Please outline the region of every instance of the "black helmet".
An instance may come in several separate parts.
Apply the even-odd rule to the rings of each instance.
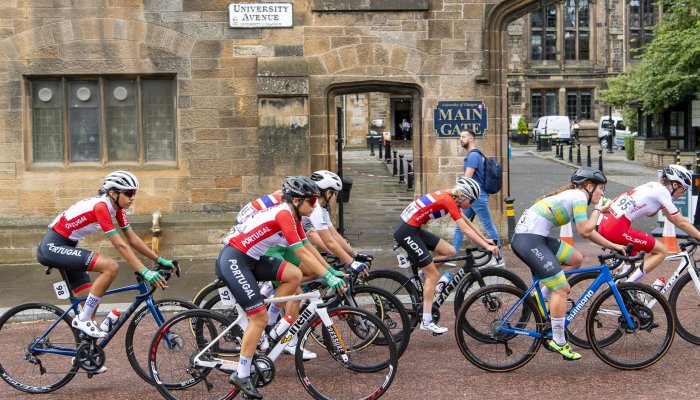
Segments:
[[[283,186],[283,195],[292,198],[298,198],[305,199],[319,196],[320,192],[316,183],[307,177],[303,176],[288,176],[284,185]]]
[[[579,169],[571,176],[571,183],[578,185],[582,184],[587,181],[591,181],[595,184],[607,184],[607,179],[603,173],[599,170],[594,168],[588,167],[584,167]]]

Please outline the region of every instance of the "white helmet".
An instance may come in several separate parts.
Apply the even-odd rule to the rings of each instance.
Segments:
[[[474,179],[466,177],[459,177],[456,181],[456,185],[455,187],[460,195],[475,200],[479,198],[481,193],[481,189],[478,183]]]
[[[667,167],[663,169],[663,176],[670,182],[677,182],[684,186],[686,189],[690,187],[692,183],[692,176],[688,170],[684,167],[676,164],[672,164]]]
[[[123,190],[138,189],[139,185],[138,179],[132,174],[126,171],[114,171],[106,176],[104,179],[103,189],[108,190],[114,188],[119,190]]]
[[[312,180],[315,181],[320,190],[333,189],[331,190],[340,191],[342,188],[342,182],[339,176],[336,174],[327,170],[320,170],[313,173],[311,177]]]

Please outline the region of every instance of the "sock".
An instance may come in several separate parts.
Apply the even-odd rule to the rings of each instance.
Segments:
[[[423,317],[422,318],[423,324],[427,325],[428,324],[431,322],[432,322],[432,313],[423,313]]]
[[[644,272],[639,269],[636,269],[629,277],[627,280],[627,282],[636,282],[646,275]]]
[[[268,326],[274,325],[277,321],[282,311],[282,309],[278,307],[274,304],[271,304],[268,309],[268,312],[267,310],[269,321],[268,319]]]
[[[560,318],[551,318],[551,323],[554,343],[555,342],[557,345],[562,346],[566,344],[565,331],[564,326],[565,328],[565,316]]]
[[[545,286],[543,285],[541,288],[542,294],[543,296],[545,301],[549,301],[551,297],[551,290]]]
[[[237,369],[237,374],[239,379],[244,379],[250,376],[250,371],[251,367],[252,357],[246,357],[242,355],[241,355],[239,359],[239,363]]]
[[[94,312],[98,306],[100,302],[101,298],[93,295],[94,294],[89,294],[84,304],[83,308],[78,316],[81,321],[88,321],[92,316]]]

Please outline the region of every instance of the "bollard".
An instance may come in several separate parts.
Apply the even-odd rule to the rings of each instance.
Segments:
[[[696,161],[695,172],[696,174],[700,174],[700,151],[697,151],[696,154]]]
[[[563,143],[559,143],[558,145],[559,159],[562,160],[564,159],[564,155],[563,150],[564,152],[564,147]]]
[[[577,146],[577,158],[576,162],[579,166],[580,165],[582,164],[581,157],[581,145],[580,142]]]
[[[682,152],[678,149],[676,149],[675,154],[676,152],[675,160],[675,164],[680,165],[681,165],[681,161],[680,152]]]
[[[568,160],[570,163],[573,162],[573,145],[572,143],[569,147]]]
[[[375,140],[374,137],[370,137],[369,141],[370,143],[370,156],[374,156],[375,155],[374,144]]]
[[[407,161],[407,191],[412,191],[413,189],[413,182],[414,182],[413,178],[412,160],[413,162],[412,158],[410,159],[407,158],[406,163]]]
[[[541,152],[541,141],[539,135],[538,135],[535,141],[536,141],[536,150],[537,152]]]
[[[403,183],[404,181],[404,169],[403,162],[404,156],[403,154],[399,154],[399,183]]]
[[[591,167],[591,145],[587,145],[587,167]]]
[[[504,201],[506,204],[506,213],[508,225],[508,238],[513,238],[516,223],[515,219],[514,206],[514,198],[508,196]]]
[[[385,156],[385,162],[386,164],[390,164],[391,162],[391,141],[389,140],[386,141]]]
[[[599,152],[598,163],[598,168],[602,173],[603,171],[603,158],[602,153],[603,151],[604,150],[600,149],[597,151]]]
[[[395,150],[393,150],[393,169],[392,176],[396,176],[398,172],[397,171],[398,167],[397,162],[397,151]]]
[[[379,143],[378,157],[381,161],[383,158],[383,140],[380,140]]]

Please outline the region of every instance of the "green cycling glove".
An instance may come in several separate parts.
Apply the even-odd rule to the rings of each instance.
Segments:
[[[341,279],[333,275],[329,269],[323,276],[323,278],[327,284],[331,289],[336,290],[344,285],[344,281]]]
[[[173,262],[173,261],[165,259],[159,256],[156,261],[157,264],[161,266],[166,267],[173,269],[175,266]]]
[[[344,272],[336,270],[336,269],[330,266],[327,267],[328,272],[329,272],[336,277],[342,278],[344,276]]]
[[[161,279],[161,276],[159,272],[151,270],[146,267],[143,267],[141,271],[139,272],[146,281],[150,284],[154,284]]]

